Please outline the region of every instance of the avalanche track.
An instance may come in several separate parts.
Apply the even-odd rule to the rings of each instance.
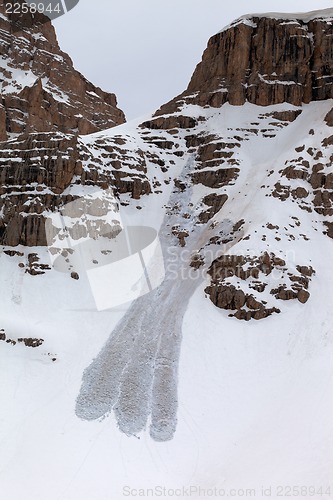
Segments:
[[[182,248],[171,233],[171,228],[184,222],[179,213],[165,215],[159,234],[165,266],[165,278],[161,285],[150,293],[135,300],[125,315],[112,332],[109,339],[97,357],[84,372],[81,390],[76,402],[76,415],[83,419],[92,420],[100,418],[114,410],[118,425],[121,431],[128,435],[136,435],[145,428],[150,417],[150,436],[157,441],[166,441],[172,439],[176,429],[178,400],[177,391],[179,361],[182,337],[182,323],[191,297],[196,289],[206,277],[207,268],[218,254],[212,251],[204,253],[205,265],[197,269],[190,267],[191,259],[214,234],[214,226],[211,220],[204,224],[198,224],[197,217],[191,216],[186,228],[189,235],[186,241],[186,249]],[[183,192],[175,191],[170,195],[169,206],[189,206],[193,188],[187,181],[193,167],[194,158],[190,157],[184,166],[182,174],[179,178],[187,187]],[[218,225],[219,233],[230,239],[233,223],[229,220],[224,220]]]

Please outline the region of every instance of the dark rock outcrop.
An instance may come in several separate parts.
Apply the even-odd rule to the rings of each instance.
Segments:
[[[288,278],[284,276],[287,269],[286,262],[274,254],[265,252],[258,257],[252,257],[237,255],[226,255],[214,261],[208,272],[211,277],[211,284],[204,290],[216,306],[227,311],[231,311],[230,315],[240,320],[263,319],[275,313],[279,313],[280,309],[274,306],[268,307],[267,302],[259,297],[269,285],[269,278],[275,270],[275,278],[279,279],[280,283],[277,288],[271,288],[270,293],[278,300],[291,300],[296,299],[303,304],[307,302],[310,297],[308,288],[311,277],[314,273],[313,267],[301,266],[296,267],[298,274],[287,272]],[[235,277],[240,279],[238,288],[229,282]],[[242,282],[246,282],[246,288],[252,289],[253,293],[244,292],[242,288]]]
[[[14,346],[18,344],[24,344],[25,347],[37,348],[44,344],[44,339],[30,338],[19,338],[16,340],[12,340],[14,339],[7,338],[7,336],[4,329],[0,329],[0,341],[7,342],[5,343],[10,344]]]
[[[247,101],[254,104],[264,106],[287,102],[297,106],[312,101],[332,98],[333,72],[333,62],[331,52],[331,38],[333,34],[332,22],[319,14],[307,19],[303,16],[292,16],[288,21],[276,14],[276,18],[255,15],[242,18],[212,37],[209,41],[201,62],[197,67],[186,91],[159,109],[156,115],[173,113],[179,109],[183,103],[205,106],[219,107],[228,102],[233,105],[242,105]],[[163,126],[161,122],[155,122],[156,126]],[[326,118],[331,121],[331,115]]]
[[[105,168],[101,169],[101,159],[95,157],[78,136],[59,133],[31,133],[25,137],[0,144],[1,155],[0,166],[0,211],[3,215],[0,219],[0,244],[13,247],[18,245],[33,246],[46,246],[45,221],[48,213],[56,212],[79,197],[64,192],[72,185],[94,186],[104,190],[112,189],[115,196],[128,193],[134,199],[139,199],[142,195],[151,193],[151,185],[146,175],[147,171],[145,156],[138,149],[137,154],[141,161],[133,165],[130,157],[126,158],[126,150],[114,140],[100,140],[99,145]],[[121,161],[124,168],[128,166],[133,172],[123,172],[120,168]]]
[[[41,16],[40,23],[35,19],[29,24],[28,16],[32,17],[31,13],[26,14],[22,29],[18,29],[18,21],[14,15],[5,13],[5,4],[0,5],[0,62],[0,93],[1,97],[0,116],[0,140],[4,140],[8,133],[22,133],[56,131],[85,134],[115,126],[125,121],[123,112],[118,109],[115,95],[104,92],[89,82],[75,69],[69,56],[60,50],[53,26]]]
[[[46,245],[45,224],[45,215],[74,200],[70,195],[62,195],[72,182],[84,185],[93,183],[105,189],[116,183],[117,175],[119,191],[133,191],[133,196],[137,197],[148,188],[132,182],[119,172],[114,175],[95,175],[95,168],[84,171],[82,165],[83,159],[92,156],[78,142],[78,134],[87,134],[124,123],[125,119],[123,112],[118,109],[115,95],[104,92],[89,82],[75,69],[69,56],[60,50],[53,26],[40,14],[33,15],[28,13],[23,17],[6,14],[4,3],[0,7],[0,158],[0,244],[10,246],[24,245],[29,246]]]

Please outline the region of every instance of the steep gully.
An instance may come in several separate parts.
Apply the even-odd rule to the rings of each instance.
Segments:
[[[186,250],[178,245],[171,233],[171,228],[184,220],[180,214],[165,215],[159,234],[165,265],[165,279],[157,289],[133,302],[125,316],[118,324],[98,356],[84,372],[81,390],[76,402],[76,415],[85,420],[94,420],[114,411],[120,430],[128,435],[135,435],[144,430],[150,417],[150,436],[157,441],[166,441],[172,439],[176,429],[178,401],[177,393],[179,360],[182,336],[182,324],[189,300],[200,283],[205,279],[207,268],[216,256],[211,255],[206,259],[205,266],[195,270],[190,264],[192,256],[203,247],[214,233],[211,221],[205,224],[197,224],[196,216],[189,218],[187,229],[189,235],[186,239]],[[182,192],[176,190],[171,194],[168,205],[172,207],[177,205],[188,208],[191,200],[192,186],[188,184],[186,190]],[[193,170],[194,157],[190,156],[179,179],[186,184],[187,177]],[[233,227],[231,220],[226,220],[217,227],[229,237]]]

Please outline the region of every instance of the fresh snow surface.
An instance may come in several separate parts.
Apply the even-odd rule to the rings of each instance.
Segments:
[[[292,300],[280,305],[282,312],[261,321],[242,322],[228,316],[227,312],[217,309],[203,293],[207,277],[193,281],[187,290],[165,288],[165,309],[155,294],[117,308],[97,311],[87,278],[83,274],[77,282],[62,273],[50,271],[39,277],[31,276],[17,265],[26,259],[0,253],[0,289],[1,327],[13,340],[21,336],[43,338],[46,342],[36,350],[0,342],[0,487],[2,500],[117,500],[139,496],[139,489],[145,490],[146,497],[159,498],[146,490],[158,487],[173,489],[193,488],[191,498],[202,500],[215,488],[226,491],[224,498],[263,498],[262,487],[272,487],[272,498],[277,499],[277,486],[314,486],[325,491],[332,481],[333,459],[333,341],[332,318],[333,272],[331,260],[333,241],[323,234],[319,215],[306,212],[290,201],[282,202],[266,195],[270,191],[261,187],[278,181],[285,161],[295,157],[294,147],[305,144],[306,150],[332,133],[322,120],[332,106],[332,102],[324,101],[303,106],[301,116],[284,128],[271,127],[272,117],[258,119],[259,115],[293,108],[289,105],[261,108],[248,104],[241,107],[224,106],[219,110],[187,106],[182,113],[191,116],[204,116],[208,120],[200,126],[205,133],[220,134],[228,143],[233,133],[246,138],[236,155],[241,163],[239,179],[228,190],[229,200],[214,220],[221,225],[228,219],[235,222],[245,217],[251,240],[234,241],[228,252],[236,254],[271,251],[295,264],[312,265],[317,272],[310,285],[311,296],[306,306]],[[139,320],[144,317],[139,305],[150,308],[157,325],[162,315],[168,326],[176,325],[175,356],[179,358],[177,427],[172,439],[163,443],[152,440],[147,430],[137,432],[123,415],[111,414],[96,420],[77,418],[77,398],[85,387],[81,382],[96,383],[87,369],[100,361],[107,349],[117,362],[116,354],[127,356],[117,335],[135,307]],[[172,186],[166,185],[163,193],[145,196],[123,208],[123,219],[134,225],[150,225],[159,231],[163,226],[166,207],[172,197]],[[136,121],[81,139],[91,149],[96,138],[125,135],[134,158],[136,144],[143,143]],[[148,338],[140,336],[131,357],[133,372],[122,372],[123,379],[134,374]],[[268,235],[262,242],[263,225],[267,222],[281,226],[281,238],[278,243]],[[189,154],[164,175],[178,177],[191,159]],[[196,184],[190,194],[193,207],[210,189]],[[273,129],[272,137],[246,132],[259,120],[263,128]],[[114,381],[113,364],[107,372],[112,390],[123,389]],[[140,366],[149,373],[137,381],[144,393],[151,366]],[[50,262],[47,249],[38,248],[42,263]],[[155,165],[150,165],[149,176],[163,176]],[[296,240],[290,241],[282,230],[285,225]],[[192,234],[199,247],[202,228]],[[296,214],[301,225],[295,229],[292,218]],[[118,430],[116,416],[122,428],[130,437]],[[300,231],[308,236],[307,242],[298,235]],[[315,130],[315,136],[309,136],[309,127]],[[302,498],[331,498],[307,495]],[[176,497],[187,498],[186,493],[178,493]],[[29,253],[35,249],[18,249]]]
[[[326,21],[333,22],[333,8],[326,8],[328,9],[316,10],[312,11],[304,13],[305,12],[297,13],[283,13],[277,12],[257,13],[249,14],[241,16],[231,23],[223,28],[220,32],[226,31],[228,29],[238,24],[247,24],[251,26],[255,27],[255,23],[253,22],[253,18],[267,18],[280,20],[297,21],[303,21],[305,24],[315,19],[325,19]]]

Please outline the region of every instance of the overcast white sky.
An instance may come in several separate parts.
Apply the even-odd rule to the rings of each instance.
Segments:
[[[251,12],[301,12],[332,7],[331,0],[250,0],[80,0],[79,5],[69,13],[54,22],[61,48],[71,56],[77,69],[83,73],[88,79],[105,90],[116,93],[119,105],[125,113],[128,120],[148,113],[182,92],[187,86],[196,65],[200,60],[210,36],[241,15]]]

